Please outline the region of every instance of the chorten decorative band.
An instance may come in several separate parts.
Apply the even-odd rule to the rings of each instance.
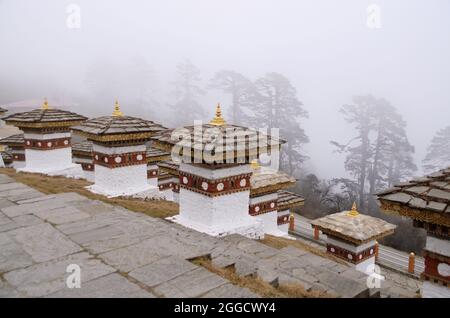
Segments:
[[[12,154],[13,160],[14,161],[25,161],[25,154],[21,153],[14,153]]]
[[[224,195],[237,192],[250,190],[250,181],[251,173],[242,174],[224,178],[211,180],[200,176],[187,173],[183,171],[180,171],[179,176],[179,181],[180,187],[188,190],[209,196],[215,196]]]
[[[25,149],[46,150],[50,150],[63,148],[67,148],[71,146],[71,140],[70,136],[65,138],[59,138],[42,140],[30,139],[25,139],[24,146]]]
[[[150,179],[154,178],[158,178],[158,169],[150,169],[148,170],[147,171],[147,178]]]
[[[97,152],[94,152],[94,164],[103,166],[111,168],[116,168],[128,166],[146,164],[146,152],[134,152],[118,154],[105,154]]]
[[[173,189],[175,184],[174,182],[169,182],[161,184],[157,187],[159,187],[159,190],[164,191],[164,190]]]
[[[253,216],[270,212],[278,210],[277,209],[277,202],[273,200],[269,200],[271,201],[262,202],[255,204],[249,206],[249,214]]]
[[[356,264],[360,263],[365,260],[375,256],[375,246],[372,246],[360,252],[356,253],[335,245],[327,243],[327,252],[332,254],[346,261],[351,263]]]
[[[289,223],[289,214],[285,214],[287,215],[278,216],[277,219],[277,224],[280,225],[281,225]]]
[[[82,170],[87,171],[94,171],[94,166],[95,168],[94,164],[88,163],[81,163]]]

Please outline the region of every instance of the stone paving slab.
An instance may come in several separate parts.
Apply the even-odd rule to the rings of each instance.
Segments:
[[[76,288],[70,289],[66,288],[50,295],[45,297],[54,298],[131,298],[154,298],[155,296],[151,293],[141,288],[137,285],[131,282],[124,277],[116,273],[113,273],[87,282],[87,283],[82,284],[80,288]]]
[[[13,218],[7,218],[3,219],[4,223],[0,224],[0,232],[10,231],[11,230],[23,227],[25,227],[38,224],[43,222],[42,220],[37,217],[33,215],[23,215]]]
[[[25,268],[15,270],[4,274],[4,279],[22,294],[27,297],[39,297],[48,295],[63,289],[67,289],[66,281],[70,273],[67,273],[67,266],[71,264],[76,264],[80,266],[81,270],[81,278],[82,284],[115,271],[115,269],[90,256],[88,253],[83,252],[71,255],[58,259],[33,265]]]
[[[227,283],[211,290],[203,295],[202,298],[259,298],[260,296],[250,291],[249,289],[245,288],[240,288],[235,286],[230,283]]]
[[[199,267],[181,276],[179,276],[160,285],[154,288],[155,293],[159,294],[164,297],[175,298],[200,297],[210,291],[220,286],[227,284],[229,282],[221,277],[208,271],[204,268]]]
[[[129,276],[134,278],[149,287],[154,287],[164,282],[175,278],[197,268],[194,264],[183,259],[175,256],[171,256],[167,257],[159,258],[152,262],[147,265],[140,267],[130,272]]]
[[[36,262],[43,262],[77,252],[82,251],[81,247],[70,240],[48,223],[44,223],[10,231],[6,233],[22,246],[22,247],[32,258]]]
[[[27,253],[25,251],[20,244],[11,238],[8,234],[4,233],[0,233],[0,273],[10,271],[19,268],[25,267],[33,264],[32,257]]]
[[[50,210],[43,210],[32,213],[42,219],[50,223],[57,225],[68,223],[85,219],[91,216],[87,213],[83,212],[76,208],[71,206],[68,206],[63,208]]]

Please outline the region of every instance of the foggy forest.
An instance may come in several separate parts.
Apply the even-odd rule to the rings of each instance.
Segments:
[[[6,107],[18,102],[47,99],[78,113],[91,117],[111,113],[115,99],[119,100],[123,113],[159,122],[168,127],[187,125],[199,120],[206,122],[212,118],[216,104],[220,101],[225,119],[230,123],[251,127],[280,128],[280,136],[288,142],[282,149],[280,169],[294,176],[298,181],[294,191],[306,199],[298,213],[310,219],[348,209],[355,202],[362,213],[382,218],[399,226],[394,234],[382,242],[405,251],[419,252],[425,244],[425,231],[412,227],[411,220],[379,212],[375,194],[408,179],[419,177],[450,166],[450,18],[450,2],[446,0],[421,1],[389,0],[302,1],[296,0],[275,1],[271,0],[221,1],[192,0],[146,1],[116,1],[94,0],[52,1],[0,0],[0,105]]]

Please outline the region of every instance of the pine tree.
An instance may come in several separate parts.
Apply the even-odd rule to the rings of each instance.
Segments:
[[[427,154],[422,163],[424,171],[428,173],[434,172],[440,169],[446,168],[450,166],[450,126],[439,130],[433,138],[427,150]]]
[[[205,120],[206,114],[205,110],[197,100],[204,92],[200,85],[201,80],[199,69],[188,60],[187,60],[177,65],[177,79],[172,83],[174,87],[174,95],[176,102],[171,106],[175,113],[173,125],[185,125],[189,122],[192,126],[195,120]]]
[[[297,97],[296,90],[287,78],[278,73],[268,73],[262,78],[256,80],[255,85],[258,92],[257,99],[252,103],[253,117],[253,124],[257,127],[264,125],[269,129],[276,128],[280,129],[280,136],[286,140],[287,144],[282,147],[280,159],[282,169],[293,175],[298,172],[301,164],[306,158],[303,149],[303,145],[310,141],[300,124],[300,120],[308,115],[302,104]]]

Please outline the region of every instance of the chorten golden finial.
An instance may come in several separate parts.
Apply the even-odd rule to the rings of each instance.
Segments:
[[[251,168],[254,170],[256,170],[260,168],[260,165],[258,159],[253,159],[251,162]]]
[[[222,126],[226,124],[226,123],[222,116],[221,111],[221,107],[219,102],[216,107],[215,117],[210,121],[210,124],[216,126]]]
[[[352,216],[354,217],[359,215],[359,212],[357,211],[356,202],[354,202],[351,209],[347,214],[348,216]]]
[[[47,98],[45,98],[43,103],[42,105],[42,109],[46,110],[49,109],[48,101]]]
[[[114,112],[113,110],[112,116],[119,116],[117,117],[123,116],[123,114],[120,109],[120,106],[117,99],[116,99],[114,107]]]

